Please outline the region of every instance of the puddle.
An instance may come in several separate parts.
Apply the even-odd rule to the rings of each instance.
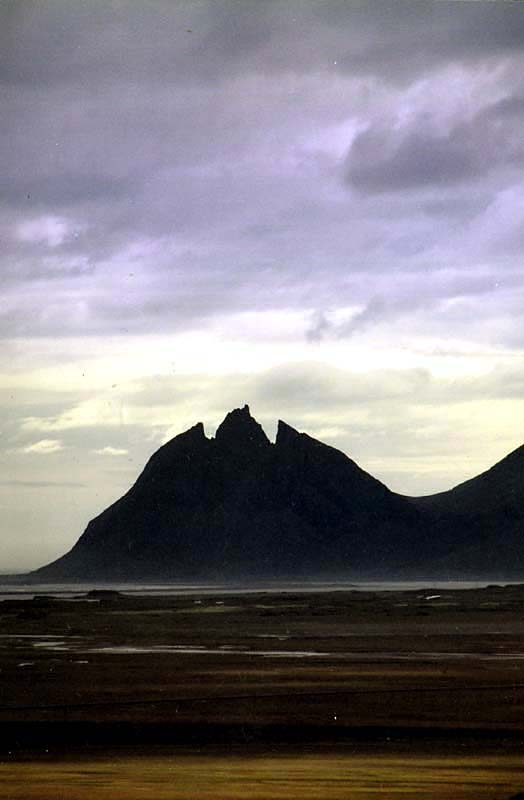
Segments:
[[[49,641],[36,642],[32,644],[34,648],[39,648],[48,650],[53,651],[68,651],[72,648],[66,644],[64,640],[59,640],[53,641],[51,640]]]
[[[240,606],[227,606],[222,602],[217,602],[212,605],[204,605],[200,602],[194,602],[194,607],[190,607],[172,610],[174,611],[171,613],[182,614],[202,614],[233,613],[237,613],[245,610]]]
[[[64,638],[57,638],[56,636],[41,634],[0,634],[1,643],[0,646],[4,648],[8,647],[10,641],[14,643],[14,649],[23,649],[22,642],[32,645],[33,648],[55,651],[67,651],[71,649]],[[67,638],[75,639],[82,638],[74,636]],[[73,643],[78,645],[78,642]]]
[[[233,655],[239,655],[266,658],[325,658],[358,662],[362,661],[371,662],[406,661],[414,662],[431,661],[471,660],[478,661],[501,661],[524,660],[524,653],[468,653],[446,652],[418,652],[408,653],[398,652],[376,653],[368,652],[348,653],[321,651],[278,650],[256,650],[233,645],[224,645],[216,647],[174,645],[160,645],[151,647],[137,646],[112,646],[89,648],[84,651],[93,653],[124,654],[159,654],[220,655],[224,656]]]
[[[95,653],[126,654],[150,654],[154,653],[173,654],[186,654],[205,655],[209,654],[222,655],[242,655],[263,657],[294,658],[319,657],[329,657],[335,655],[327,652],[302,651],[258,650],[253,650],[233,645],[224,645],[216,647],[173,645],[160,645],[151,647],[131,646],[113,646],[90,648],[86,652]]]
[[[0,640],[6,643],[10,640],[14,642],[26,642],[39,651],[71,652],[79,655],[93,653],[123,655],[135,654],[200,655],[243,656],[263,658],[296,659],[319,658],[351,662],[407,662],[492,661],[503,662],[524,660],[524,652],[513,651],[499,652],[505,644],[497,644],[498,650],[478,652],[436,651],[357,651],[356,652],[272,649],[258,649],[237,643],[209,646],[197,644],[127,645],[108,644],[104,646],[89,646],[89,642],[82,636],[59,637],[42,634],[0,634]],[[283,642],[292,638],[291,636],[275,634],[259,634],[256,639]],[[495,631],[491,635],[502,635],[503,632]],[[23,662],[23,666],[29,665],[33,662]],[[75,663],[89,663],[86,661],[78,661]]]

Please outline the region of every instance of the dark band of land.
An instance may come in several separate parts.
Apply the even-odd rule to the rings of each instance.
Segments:
[[[380,765],[386,757],[409,760],[465,757],[470,771],[491,758],[506,776],[500,785],[516,791],[524,771],[524,588],[517,585],[471,590],[368,591],[209,593],[152,597],[99,590],[73,599],[43,597],[4,600],[0,605],[2,631],[0,639],[0,726],[4,766],[53,759],[100,758],[100,753],[156,755],[169,748],[170,757],[203,756],[227,760],[231,754],[257,757],[287,753],[359,758],[370,752]],[[510,791],[479,792],[463,793],[455,796],[506,798]],[[449,797],[441,792],[424,797]]]

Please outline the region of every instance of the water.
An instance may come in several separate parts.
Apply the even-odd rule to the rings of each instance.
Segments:
[[[399,650],[373,651],[334,651],[291,649],[257,649],[241,644],[223,644],[218,646],[177,644],[140,645],[128,644],[94,645],[89,641],[77,636],[59,638],[41,634],[33,635],[6,634],[0,636],[0,647],[22,648],[22,644],[30,644],[34,649],[55,652],[67,652],[77,654],[102,654],[123,655],[144,654],[205,656],[209,655],[232,656],[245,656],[269,659],[325,659],[350,662],[415,662],[488,661],[511,662],[524,660],[524,653],[517,651],[491,652],[481,651],[403,651]],[[34,662],[23,662],[17,665],[23,667],[31,666]],[[78,661],[74,663],[90,663],[87,661]]]
[[[434,591],[480,589],[495,584],[503,586],[510,585],[518,585],[520,581],[472,580],[459,581],[455,580],[443,581],[429,579],[424,581],[419,580],[389,581],[265,581],[245,583],[192,583],[188,582],[154,583],[68,583],[18,584],[0,583],[0,600],[11,599],[31,599],[40,595],[72,600],[86,597],[89,591],[102,589],[119,591],[127,595],[144,596],[167,595],[171,596],[212,595],[225,595],[264,593],[276,594],[291,593],[317,593],[339,591],[425,591],[429,594]]]

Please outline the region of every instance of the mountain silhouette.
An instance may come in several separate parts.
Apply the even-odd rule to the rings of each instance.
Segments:
[[[412,498],[412,502],[424,513],[432,530],[432,537],[439,541],[444,554],[433,563],[434,569],[441,565],[454,573],[524,575],[524,447],[522,445],[485,472],[474,478],[466,481],[448,491],[420,498]]]
[[[54,562],[30,574],[33,580],[117,580],[232,579],[329,576],[346,578],[469,574],[474,571],[493,575],[493,566],[502,571],[524,566],[515,532],[522,529],[522,512],[524,447],[488,472],[448,492],[418,499],[397,495],[338,450],[320,442],[280,421],[275,443],[271,443],[247,406],[229,412],[212,438],[207,438],[201,422],[168,442],[152,456],[136,482],[125,495],[91,521],[71,551]],[[499,549],[503,539],[509,549],[502,557],[493,558],[492,548]],[[500,529],[501,516],[508,522]]]

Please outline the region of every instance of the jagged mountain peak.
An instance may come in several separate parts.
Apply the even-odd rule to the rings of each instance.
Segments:
[[[276,443],[277,446],[280,446],[288,444],[298,439],[301,435],[298,431],[288,424],[282,420],[278,420]]]
[[[270,442],[262,427],[252,416],[248,405],[247,404],[240,408],[234,409],[228,413],[218,428],[215,435],[215,441],[220,445],[226,446],[229,449],[236,449],[239,447],[254,446],[258,448],[270,446]]]
[[[280,419],[274,446],[246,405],[228,412],[213,438],[207,438],[201,422],[175,437],[155,452],[130,490],[88,524],[84,533],[67,555],[33,573],[30,580],[83,579],[105,580],[179,578],[317,575],[376,575],[419,572],[425,575],[452,569],[454,574],[524,572],[523,530],[524,448],[519,448],[491,470],[448,493],[417,500],[396,495],[340,451],[297,430]]]

